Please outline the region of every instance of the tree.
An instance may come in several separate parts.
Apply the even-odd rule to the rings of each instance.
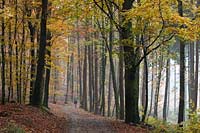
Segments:
[[[136,63],[138,62],[139,56],[139,51],[135,51],[135,50],[129,43],[129,46],[125,45],[124,47],[124,51],[125,71],[125,122],[128,123],[132,122],[135,123],[139,123],[140,120],[139,115],[138,105],[139,89],[139,67],[136,67]],[[132,35],[132,34],[131,30],[132,26],[131,22],[126,22],[125,17],[122,18],[122,23],[125,22],[125,23],[121,30],[121,38],[122,40],[131,39]],[[126,10],[130,10],[134,1],[135,0],[125,0],[123,4],[122,10],[124,11]]]
[[[52,35],[50,31],[48,31],[47,34],[47,41],[48,39],[47,46],[49,47],[46,51],[46,53],[49,59],[47,60],[46,65],[47,69],[46,67],[45,80],[44,92],[44,96],[43,105],[46,107],[48,107],[49,95],[49,87],[51,70],[51,43]]]
[[[162,54],[159,58],[158,56],[158,62],[157,60],[158,66],[157,71],[158,69],[157,73],[158,77],[157,75],[157,80],[155,93],[154,108],[154,117],[156,117],[157,119],[158,115],[158,104],[159,100],[160,88],[161,79],[162,75],[162,72],[163,68],[162,70],[163,66],[163,56]]]
[[[1,33],[2,31],[1,36],[1,49],[2,63],[1,61],[2,67],[1,73],[2,87],[2,104],[5,104],[5,25],[4,16],[2,16],[1,21],[2,19],[1,24],[2,22],[1,29],[2,30]],[[2,2],[1,9],[4,10],[5,2],[5,0],[2,0]]]
[[[143,82],[142,93],[143,93],[142,97],[143,97],[142,101],[142,105],[144,108],[144,113],[142,117],[142,122],[144,122],[147,114],[148,104],[148,72],[149,74],[148,70],[148,66],[147,57],[144,58],[144,62],[143,77]],[[147,52],[147,50],[145,47],[144,40],[145,39],[143,35],[142,36],[141,41],[144,48],[143,47],[143,52],[145,56]]]
[[[180,89],[179,104],[178,122],[180,124],[184,121],[184,117],[185,103],[185,99],[184,101],[185,95],[185,45],[183,40],[181,39],[179,39],[180,45],[180,52],[179,50],[180,54]],[[179,15],[183,17],[183,4],[182,0],[177,0],[178,2],[178,11]]]
[[[40,106],[42,101],[42,94],[41,96],[43,87],[42,81],[44,72],[45,60],[46,43],[47,37],[46,29],[47,23],[46,25],[47,21],[47,14],[48,0],[42,0],[42,13],[40,27],[41,28],[40,31],[40,39],[39,50],[39,54],[38,58],[39,56],[37,63],[38,64],[37,67],[37,71],[35,83],[34,88],[32,103],[32,105],[36,106]]]
[[[83,68],[83,100],[82,98],[83,102],[83,107],[86,111],[87,109],[87,55],[88,49],[86,45],[85,47],[84,59]]]
[[[32,45],[31,46],[30,52],[31,58],[31,66],[30,71],[31,75],[30,79],[31,77],[30,86],[29,103],[32,104],[33,93],[34,85],[34,81],[36,70],[36,66],[35,62],[36,64],[35,57],[35,50],[34,46],[35,42],[36,26],[36,24],[35,24],[29,20],[28,22],[28,26],[30,33],[30,40]],[[31,16],[33,9],[28,9],[30,8],[26,7],[27,17],[31,17]],[[37,16],[39,16],[38,14]]]
[[[168,99],[169,101],[169,94],[168,96],[169,88],[170,88],[169,84],[170,80],[169,82],[170,74],[170,59],[167,59],[166,66],[166,75],[165,90],[164,102],[163,107],[163,118],[166,122],[167,116],[167,106],[170,106],[168,105],[167,104]],[[168,49],[168,53],[169,55],[169,51]]]

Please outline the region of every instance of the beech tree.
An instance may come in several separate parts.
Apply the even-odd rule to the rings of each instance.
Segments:
[[[41,27],[40,32],[40,38],[39,53],[37,64],[37,70],[35,83],[33,93],[32,105],[36,106],[40,106],[42,101],[42,94],[43,86],[42,81],[44,72],[45,60],[45,56],[47,35],[47,28],[46,30],[47,22],[47,14],[48,8],[47,10],[48,4],[48,0],[42,0],[42,11],[40,27]]]

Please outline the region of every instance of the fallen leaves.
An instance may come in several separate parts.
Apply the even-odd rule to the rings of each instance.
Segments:
[[[22,133],[22,129],[29,133],[97,133],[101,132],[112,133],[144,133],[148,131],[144,128],[128,125],[121,121],[117,120],[106,117],[103,117],[99,115],[95,115],[74,107],[73,104],[64,105],[60,105],[50,104],[50,108],[52,112],[49,112],[30,106],[15,104],[9,104],[5,105],[0,105],[0,132],[7,133],[5,132],[8,128],[12,128],[12,130],[18,130]]]
[[[65,131],[66,126],[66,122],[64,118],[61,118],[56,116],[52,114],[37,108],[25,105],[13,104],[8,104],[6,105],[0,105],[0,132],[2,132],[1,128],[2,129],[6,129],[4,128],[9,127],[10,124],[16,125],[21,128],[25,130],[25,132],[29,132],[29,133],[33,132],[40,133],[64,133]]]
[[[67,121],[67,131],[70,133],[144,133],[148,131],[149,130],[139,127],[133,126],[126,124],[122,121],[117,120],[106,117],[102,117],[102,116],[87,112],[82,109],[75,108],[74,105],[69,103],[70,104],[64,105],[60,105],[50,104],[50,107],[52,111],[56,114],[61,116],[65,116],[65,117]]]

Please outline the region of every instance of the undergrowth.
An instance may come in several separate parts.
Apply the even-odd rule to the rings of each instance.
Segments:
[[[147,123],[155,127],[154,128],[151,132],[154,133],[163,133],[161,132],[166,133],[200,133],[200,110],[197,111],[189,114],[189,119],[184,122],[180,124],[175,124],[171,123],[156,119],[157,118],[150,117],[149,116],[148,121]],[[183,125],[182,127],[179,125]]]

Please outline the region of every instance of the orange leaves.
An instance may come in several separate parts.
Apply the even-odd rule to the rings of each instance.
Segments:
[[[35,132],[39,133],[48,132],[65,132],[66,127],[66,122],[63,118],[59,118],[55,116],[40,109],[28,106],[12,104],[11,104],[3,106],[1,104],[0,107],[0,112],[2,111],[6,111],[11,112],[11,116],[7,117],[0,117],[0,132],[7,127],[12,124],[14,126],[22,129],[22,128],[27,132]],[[19,131],[18,129],[19,133],[21,130]]]

